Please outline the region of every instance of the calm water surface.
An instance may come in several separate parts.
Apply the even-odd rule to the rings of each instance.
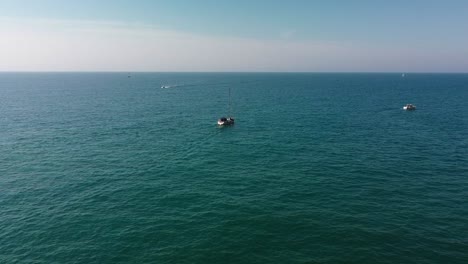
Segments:
[[[0,73],[0,263],[468,263],[468,74],[407,74],[405,78],[398,74],[237,74],[135,73],[129,78],[124,73]],[[236,126],[218,129],[216,119],[227,114],[228,88],[231,88]],[[411,102],[419,108],[413,112],[404,112],[401,106]]]

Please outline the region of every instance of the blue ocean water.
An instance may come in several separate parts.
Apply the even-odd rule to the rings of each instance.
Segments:
[[[463,74],[379,74],[233,73],[134,73],[129,77],[123,73],[0,73],[0,263],[468,263],[468,74]],[[227,114],[228,88],[231,88],[233,112],[237,124],[221,129],[215,125],[218,117]],[[416,104],[417,111],[405,112],[401,107],[408,103]]]

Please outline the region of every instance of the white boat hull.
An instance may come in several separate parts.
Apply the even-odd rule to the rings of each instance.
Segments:
[[[226,120],[218,120],[217,123],[219,126],[226,126],[233,125],[234,123],[234,119],[228,119]]]
[[[416,110],[416,107],[409,107],[405,106],[404,105],[403,110],[409,111]]]

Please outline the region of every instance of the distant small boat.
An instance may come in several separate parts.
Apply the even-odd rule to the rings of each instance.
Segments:
[[[405,77],[405,73],[404,73],[400,76]]]
[[[226,118],[227,117],[222,117],[219,119],[218,120],[217,124],[221,126],[226,126],[233,125],[234,123],[234,119],[230,117]]]
[[[217,124],[220,126],[227,126],[234,125],[234,119],[231,115],[231,91],[229,87],[229,100],[228,98],[229,106],[229,116],[227,117],[222,117],[218,119]]]
[[[409,111],[416,110],[416,106],[415,106],[411,104],[408,104],[404,106],[403,109],[407,111]]]

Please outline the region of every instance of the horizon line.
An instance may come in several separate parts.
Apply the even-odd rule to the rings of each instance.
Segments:
[[[443,71],[438,72],[424,71],[129,71],[109,71],[103,70],[91,71],[79,70],[75,71],[69,70],[37,71],[16,71],[0,71],[0,73],[122,73],[126,74],[149,73],[299,73],[322,74],[468,74],[468,71],[464,72],[460,71],[447,72]]]

